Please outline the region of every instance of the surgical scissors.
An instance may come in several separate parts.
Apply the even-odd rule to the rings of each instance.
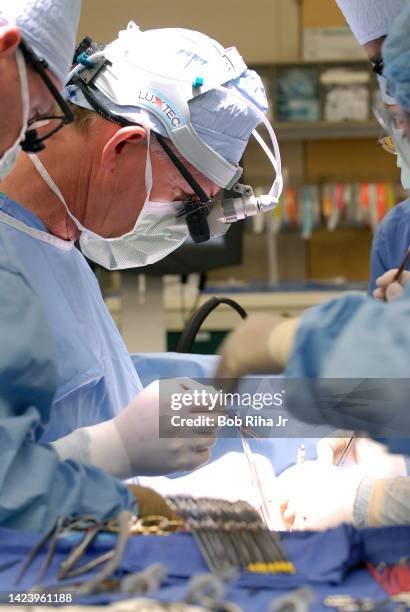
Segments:
[[[36,544],[31,551],[23,564],[15,581],[15,585],[19,584],[19,583],[29,567],[40,552],[42,548],[46,545],[47,541],[51,540],[50,548],[43,566],[41,570],[41,575],[43,575],[51,562],[52,554],[54,554],[55,548],[55,543],[61,530],[64,519],[63,517],[58,517],[57,521],[52,527]]]
[[[42,566],[37,580],[42,581],[50,565],[56,549],[58,538],[65,534],[76,531],[84,533],[80,541],[70,552],[60,566],[57,578],[61,580],[82,575],[103,563],[111,561],[115,553],[114,549],[105,552],[101,555],[77,568],[73,568],[101,532],[108,532],[118,534],[124,529],[124,517],[113,519],[103,520],[90,516],[79,517],[67,519],[61,516],[49,531],[38,541],[29,554],[22,566],[16,579],[15,584],[19,583],[29,567],[47,543],[50,542],[47,554]],[[167,535],[184,528],[184,522],[180,520],[171,520],[159,515],[154,515],[140,518],[127,512],[128,530],[128,535]]]

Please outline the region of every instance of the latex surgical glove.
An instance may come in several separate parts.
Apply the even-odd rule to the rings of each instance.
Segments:
[[[354,506],[358,489],[363,476],[359,471],[353,468],[343,468],[330,465],[325,465],[319,462],[308,461],[302,464],[291,467],[278,477],[275,491],[282,514],[283,521],[285,526],[297,530],[323,530],[334,527],[343,523],[353,523]]]
[[[407,471],[405,459],[402,455],[394,454],[389,454],[387,447],[369,438],[359,437],[354,439],[350,449],[343,463],[344,467],[354,465],[365,476],[375,478],[390,478],[398,476],[407,476]],[[348,437],[342,437],[347,432],[337,431],[338,437],[329,437],[321,439],[317,446],[317,458],[319,462],[326,464],[335,464],[351,439],[352,431]]]
[[[102,469],[113,476],[123,479],[139,476],[150,476],[165,475],[183,471],[191,471],[210,460],[211,450],[216,441],[217,427],[217,417],[207,426],[175,428],[172,424],[171,418],[176,415],[182,419],[187,418],[216,416],[218,411],[216,406],[210,413],[208,405],[197,407],[182,407],[176,411],[172,410],[169,394],[160,398],[160,384],[157,380],[144,389],[116,418],[95,425],[79,429],[53,444],[61,459],[69,459],[75,457],[83,463],[88,463]],[[180,381],[176,379],[172,381],[172,389],[179,390],[180,394],[187,390],[187,378]],[[194,381],[190,387],[199,390],[200,385]],[[161,432],[159,425],[161,419]]]
[[[287,319],[282,317],[259,314],[250,317],[241,323],[225,340],[221,346],[220,351],[221,359],[219,363],[215,377],[217,379],[231,379],[233,383],[242,376],[250,374],[265,374],[282,371],[286,365],[292,349],[294,336],[298,325],[298,319]]]
[[[163,497],[157,492],[150,488],[137,485],[130,485],[128,488],[134,496],[138,504],[138,516],[141,518],[151,516],[162,516],[171,520],[176,520],[180,518],[168,505]]]
[[[379,300],[391,302],[400,297],[410,281],[410,271],[403,271],[400,276],[400,280],[396,281],[394,279],[399,269],[391,269],[381,276],[376,281],[377,287],[373,292],[373,297]]]

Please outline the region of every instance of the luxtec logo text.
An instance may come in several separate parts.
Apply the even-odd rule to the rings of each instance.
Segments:
[[[160,111],[166,116],[167,120],[171,123],[173,127],[179,127],[183,122],[177,112],[165,98],[161,94],[161,96],[154,92],[149,91],[145,90],[139,90],[138,95],[138,99],[146,105],[153,105],[157,106]]]

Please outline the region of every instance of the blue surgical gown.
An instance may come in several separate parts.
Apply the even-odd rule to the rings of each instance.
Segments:
[[[97,281],[85,258],[74,244],[54,237],[53,244],[46,241],[49,235],[44,225],[37,216],[7,197],[0,200],[0,210],[8,214],[2,217],[2,225],[18,251],[20,259],[34,289],[39,297],[46,318],[56,339],[58,379],[49,422],[42,440],[50,442],[69,434],[76,429],[110,419],[118,414],[143,387],[121,336],[105,304]],[[16,219],[38,232],[35,236],[28,234],[23,227],[16,228],[4,222]]]
[[[18,250],[24,267],[42,303],[46,317],[56,338],[57,348],[58,383],[48,426],[43,435],[44,441],[54,441],[67,435],[78,428],[90,425],[112,418],[133,399],[142,388],[139,372],[145,386],[157,378],[185,376],[204,378],[213,376],[216,357],[163,354],[134,356],[132,360],[113,320],[108,312],[95,277],[82,254],[71,244],[55,238],[53,245],[47,241],[49,235],[44,225],[38,217],[9,198],[5,198],[0,201],[0,211],[6,212],[9,218],[16,219],[37,231],[36,237],[3,222],[3,226]],[[299,444],[304,441],[309,459],[315,455],[316,439],[273,439],[262,446],[266,447],[265,454],[272,461],[275,471],[279,473],[294,462]],[[212,458],[217,458],[232,450],[242,450],[239,440],[221,439],[214,450]],[[258,450],[261,445],[255,444]]]
[[[0,472],[0,525],[28,531],[40,531],[49,529],[59,515],[93,514],[98,517],[114,517],[122,509],[136,510],[134,499],[125,486],[97,469],[70,461],[61,462],[53,448],[39,442],[50,418],[50,410],[57,384],[57,374],[54,342],[40,303],[19,263],[18,243],[12,243],[4,225],[0,223]]]
[[[374,427],[375,438],[385,437],[376,435],[378,430],[386,431],[377,424],[391,421],[394,434],[390,439],[382,439],[392,451],[410,455],[410,409],[408,402],[410,392],[409,371],[410,339],[410,286],[396,302],[387,304],[359,294],[352,293],[310,309],[304,313],[299,324],[292,352],[285,375],[291,378],[314,379],[325,386],[330,379],[346,379],[346,386],[352,380],[352,390],[359,379],[375,379],[380,397],[373,397],[370,404],[365,405],[359,401],[354,407],[358,421],[363,417],[363,421]],[[355,429],[350,426],[354,420],[349,412],[349,405],[342,410],[325,412],[328,407],[313,397],[312,401],[289,403],[289,409],[303,420],[314,423],[329,422],[338,427]],[[310,383],[309,392],[314,394],[315,388]]]
[[[399,267],[407,250],[410,245],[410,198],[395,206],[385,217],[378,228],[373,240],[371,254],[371,274],[369,288],[369,295],[372,295],[373,291],[376,287],[376,279],[387,271]],[[410,269],[410,262],[408,262],[407,269]]]

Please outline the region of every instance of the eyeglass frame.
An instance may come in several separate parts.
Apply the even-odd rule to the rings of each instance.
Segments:
[[[384,61],[382,57],[378,57],[380,58],[370,60],[372,65],[372,69],[374,73],[380,76],[383,76],[384,66]]]
[[[33,153],[41,151],[45,148],[44,142],[62,128],[66,125],[75,122],[75,116],[73,112],[46,72],[49,66],[46,60],[37,55],[24,39],[20,41],[19,48],[23,55],[26,64],[34,69],[40,77],[53,98],[55,102],[62,112],[62,115],[45,115],[34,118],[29,121],[29,128],[26,132],[24,140],[20,143],[22,150],[28,153]],[[48,120],[60,120],[60,124],[42,136],[38,136],[37,131],[32,126],[39,122]]]

